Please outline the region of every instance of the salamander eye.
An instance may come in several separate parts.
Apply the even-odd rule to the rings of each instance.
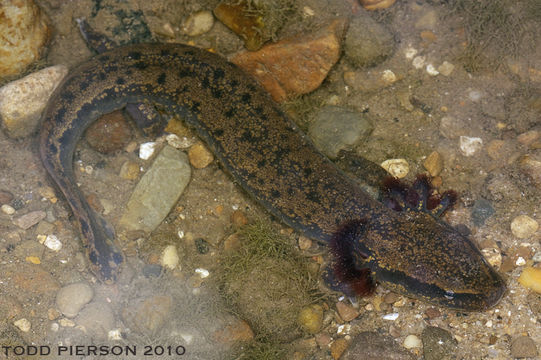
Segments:
[[[455,293],[453,291],[449,290],[447,292],[446,290],[444,297],[445,295],[445,298],[449,300],[453,300],[455,296]]]

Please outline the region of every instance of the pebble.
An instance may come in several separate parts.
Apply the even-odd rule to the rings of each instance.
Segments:
[[[171,296],[163,295],[155,295],[134,306],[127,307],[122,310],[122,316],[126,322],[130,327],[132,326],[141,331],[148,334],[154,334],[167,322],[171,320],[171,312],[173,304],[173,300]]]
[[[111,153],[123,149],[130,141],[132,137],[131,128],[124,116],[122,110],[118,110],[107,114],[103,115],[96,121],[89,126],[85,133],[85,139],[94,150],[103,153]]]
[[[519,168],[522,173],[526,174],[537,188],[541,188],[541,157],[539,156],[536,157],[528,155],[523,155],[519,160]]]
[[[239,319],[235,319],[222,329],[215,332],[213,337],[219,342],[223,344],[233,344],[241,342],[246,342],[251,341],[254,337],[254,333],[249,324],[244,321]]]
[[[323,323],[323,310],[322,306],[317,304],[313,304],[303,308],[299,312],[297,320],[299,325],[309,334],[315,334],[319,332]]]
[[[375,332],[362,332],[350,341],[350,345],[342,355],[340,360],[379,359],[408,360],[412,360],[415,358],[409,352],[398,345],[392,337]]]
[[[515,237],[522,239],[529,238],[539,229],[539,225],[537,221],[526,215],[519,215],[513,219],[510,226],[512,232]]]
[[[184,23],[181,30],[189,36],[198,36],[203,34],[211,30],[213,26],[214,22],[214,18],[213,13],[207,10],[203,10],[190,14]]]
[[[467,156],[471,156],[473,155],[481,149],[483,145],[483,142],[481,138],[476,137],[460,136],[459,139],[459,147],[463,155]]]
[[[8,215],[13,215],[16,211],[13,207],[7,204],[3,204],[1,207],[2,212]]]
[[[349,344],[347,340],[343,338],[339,338],[337,339],[331,343],[330,348],[331,355],[334,360],[336,360],[340,359],[342,355],[347,348]]]
[[[453,116],[443,116],[440,120],[439,130],[441,135],[448,139],[456,139],[463,135],[465,130],[463,129],[467,129],[467,123],[463,120],[457,118]]]
[[[431,308],[433,307],[426,309],[425,314],[428,318],[433,319],[437,318],[441,316],[441,312],[436,308]]]
[[[444,61],[438,68],[439,73],[440,73],[445,76],[450,76],[452,72],[453,72],[455,67],[453,64],[446,61]]]
[[[139,148],[139,157],[144,160],[147,160],[151,158],[155,152],[157,143],[155,142],[145,142],[147,143],[142,143]]]
[[[160,276],[162,272],[163,267],[161,265],[157,264],[147,264],[143,267],[142,271],[143,275],[147,278],[156,278]]]
[[[412,335],[408,335],[404,340],[403,345],[406,349],[419,348],[422,346],[422,342],[420,338],[415,335],[411,334]]]
[[[388,173],[397,178],[405,178],[409,172],[409,163],[404,159],[389,159],[382,162],[381,165]]]
[[[443,169],[444,164],[442,156],[436,151],[434,151],[424,160],[423,165],[432,177],[438,176],[441,172]]]
[[[360,0],[361,5],[367,10],[371,11],[376,10],[386,9],[394,4],[396,0]]]
[[[44,211],[38,210],[40,211],[33,211],[19,217],[13,220],[13,223],[22,229],[26,230],[35,225],[45,218],[46,216],[46,212]]]
[[[351,20],[344,42],[344,55],[354,66],[361,67],[374,66],[382,62],[392,54],[394,49],[394,36],[387,28],[374,20],[366,12],[360,12]]]
[[[232,224],[238,227],[244,226],[248,223],[248,219],[242,210],[237,210],[233,211],[230,217],[230,220]]]
[[[261,85],[269,92],[275,101],[282,102],[290,98],[310,92],[319,87],[332,67],[340,59],[341,47],[341,40],[346,27],[346,19],[339,18],[333,21],[327,26],[313,33],[279,41],[265,46],[258,51],[241,53],[234,57],[232,61],[258,80]]]
[[[41,114],[51,95],[56,87],[68,72],[67,66],[62,65],[58,65],[43,69],[37,72],[30,74],[23,78],[9,83],[0,88],[0,119],[5,130],[8,136],[12,138],[18,138],[27,136],[33,133],[38,126]]]
[[[47,235],[43,244],[48,248],[51,250],[56,252],[61,250],[62,246],[62,242],[60,241],[56,235]]]
[[[298,239],[298,243],[299,249],[304,251],[309,249],[312,245],[312,241],[310,238],[301,235]]]
[[[0,190],[0,205],[9,204],[14,198],[13,194],[12,194],[8,191],[6,191]]]
[[[30,321],[25,318],[21,318],[21,319],[15,321],[13,324],[22,331],[25,332],[26,332],[30,331],[31,327],[31,325]]]
[[[441,328],[433,326],[427,326],[423,331],[421,336],[423,345],[423,354],[425,360],[432,360],[453,359],[457,348],[457,342],[453,337],[451,333]]]
[[[471,217],[474,224],[479,227],[483,225],[487,219],[491,217],[495,212],[495,211],[490,201],[485,199],[481,198],[476,200],[471,211]]]
[[[373,127],[369,119],[361,113],[345,108],[337,106],[325,106],[317,112],[314,119],[309,126],[308,134],[313,141],[317,148],[330,158],[335,159],[341,150],[348,150],[365,140],[373,131]]]
[[[262,15],[256,16],[249,15],[250,10],[248,2],[244,1],[239,1],[236,3],[228,3],[224,1],[215,7],[213,11],[216,18],[244,40],[244,45],[248,50],[253,51],[259,50],[265,42],[270,39],[270,34],[266,28],[266,20]],[[261,8],[257,8],[258,10],[262,10]]]
[[[191,165],[198,169],[202,169],[208,166],[214,159],[213,155],[204,144],[200,143],[195,143],[188,151],[188,157]]]
[[[346,322],[349,322],[359,316],[359,312],[353,307],[340,301],[336,303],[336,308],[341,319]]]
[[[94,292],[91,286],[82,282],[73,283],[63,287],[58,291],[56,298],[56,305],[59,311],[67,317],[71,318],[75,317],[84,306],[90,302],[94,295]]]
[[[169,245],[164,248],[160,260],[160,264],[165,268],[172,269],[170,270],[177,268],[178,265],[180,260],[177,249],[175,245]]]
[[[375,92],[390,86],[399,80],[403,78],[403,75],[392,70],[388,69],[381,71],[345,71],[343,76],[345,82],[351,89],[362,93]]]
[[[523,269],[518,281],[521,285],[536,292],[541,294],[541,268],[527,267]]]
[[[512,358],[533,358],[537,357],[538,353],[536,345],[533,339],[527,336],[517,336],[512,340],[511,345],[511,350],[510,348]]]
[[[140,173],[140,167],[138,163],[129,160],[124,162],[121,166],[119,174],[120,177],[126,180],[134,180],[138,178]]]
[[[498,269],[501,267],[502,263],[502,257],[500,249],[497,247],[490,247],[486,248],[483,248],[481,251],[484,257],[489,263],[492,266]]]
[[[399,313],[390,313],[382,316],[382,319],[390,321],[394,321],[399,317]]]
[[[114,328],[115,322],[115,317],[110,305],[104,302],[92,302],[83,308],[75,319],[77,325],[84,327],[86,334],[94,339],[106,340],[108,336],[108,332]]]
[[[0,63],[0,79],[5,77],[17,75],[23,71],[31,64],[40,58],[44,51],[44,47],[48,41],[51,30],[48,25],[50,23],[46,15],[33,0],[18,0],[16,1],[5,1],[1,2],[2,18],[0,25],[0,52],[2,55],[2,60]]]
[[[210,250],[210,246],[208,242],[205,239],[201,238],[197,238],[194,240],[194,244],[198,253],[201,254],[207,254]]]
[[[120,225],[124,226],[127,230],[141,230],[150,232],[156,228],[168,214],[175,204],[189,182],[191,175],[191,171],[186,154],[167,145],[160,152],[148,170],[139,181],[127,203],[125,211],[120,220]]]
[[[541,132],[536,130],[532,130],[525,132],[517,136],[517,140],[520,144],[528,146],[536,141],[541,138]]]

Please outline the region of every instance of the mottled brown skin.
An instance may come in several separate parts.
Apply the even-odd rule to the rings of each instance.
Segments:
[[[355,248],[368,255],[367,263],[372,274],[379,283],[402,294],[446,306],[466,310],[480,310],[494,305],[505,291],[505,284],[497,273],[490,267],[474,244],[448,226],[423,213],[399,213],[390,210],[366,194],[358,185],[315,149],[310,140],[295,126],[257,83],[238,68],[221,57],[206,51],[183,45],[161,44],[145,44],[120,48],[96,56],[73,70],[54,94],[44,114],[40,142],[40,150],[43,163],[64,194],[80,224],[92,269],[101,280],[113,281],[123,260],[121,252],[115,247],[110,227],[89,206],[74,182],[72,158],[76,144],[87,127],[101,115],[123,107],[128,103],[147,101],[181,116],[209,146],[223,166],[242,187],[270,212],[293,228],[314,239],[327,242],[341,224],[362,219],[361,237],[352,240]]]

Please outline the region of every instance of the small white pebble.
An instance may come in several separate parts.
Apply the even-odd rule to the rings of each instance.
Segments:
[[[198,275],[202,278],[205,278],[209,276],[209,271],[205,269],[201,268],[197,268],[196,270],[195,268],[195,273],[200,274]]]
[[[419,348],[421,347],[422,343],[420,338],[415,335],[411,334],[413,335],[408,335],[404,340],[403,345],[406,349]]]
[[[139,152],[139,157],[144,160],[149,160],[147,159],[151,158],[155,151],[156,147],[156,142],[148,142],[140,145]]]
[[[387,84],[392,84],[397,81],[397,78],[393,71],[389,69],[385,70],[384,70],[381,77],[383,81]]]
[[[85,165],[85,169],[84,167],[86,173],[90,175],[91,174],[93,173],[93,167],[91,165],[87,165],[86,167]]]
[[[122,336],[121,331],[120,329],[113,329],[108,332],[108,339],[112,341],[118,340],[122,340]]]
[[[173,245],[169,245],[164,248],[160,261],[161,265],[166,268],[170,269],[174,269],[178,266],[179,262],[179,256],[176,247]]]
[[[60,327],[58,323],[57,322],[53,322],[50,327],[50,330],[54,332],[57,332],[58,331]]]
[[[471,90],[468,94],[469,99],[473,102],[478,102],[482,97],[482,92],[478,90]]]
[[[349,324],[342,324],[337,327],[337,334],[340,335],[345,335],[349,334],[351,329],[351,325]]]
[[[48,248],[51,250],[55,251],[59,251],[62,247],[62,242],[54,235],[48,235],[45,240],[43,244]]]
[[[413,59],[418,52],[419,51],[411,46],[409,46],[404,50],[404,54],[407,59]]]
[[[8,215],[10,215],[14,214],[16,210],[11,206],[7,204],[3,204],[1,207],[2,212],[3,212]]]
[[[511,230],[513,235],[521,239],[527,238],[531,236],[538,230],[539,226],[538,222],[532,218],[526,215],[519,215],[512,220],[511,225]]]
[[[23,318],[14,322],[13,324],[22,331],[24,332],[28,332],[31,328],[31,324],[30,321],[24,318]]]
[[[425,63],[425,57],[423,56],[418,56],[413,59],[412,64],[416,69],[420,69],[424,67]]]
[[[315,15],[315,11],[311,8],[307,6],[304,6],[303,9],[303,17],[308,18],[306,17],[311,17]]]
[[[185,235],[184,231],[183,230],[179,230],[177,233],[177,236],[180,238],[178,239],[183,239]]]
[[[381,167],[382,167],[393,176],[398,178],[402,178],[406,177],[409,171],[409,166],[408,162],[404,159],[388,159],[381,163]]]
[[[490,328],[494,325],[493,324],[492,320],[488,320],[485,324],[485,326]]]
[[[429,75],[434,76],[438,75],[439,73],[439,72],[432,64],[428,64],[426,67],[426,70]]]
[[[65,318],[63,318],[59,320],[59,325],[63,327],[74,327],[75,325],[75,324],[72,320]]]
[[[387,314],[382,317],[384,320],[388,320],[392,321],[396,320],[399,316],[399,313],[389,313],[391,314]]]
[[[526,262],[524,258],[522,257],[518,257],[515,263],[518,266],[522,266],[526,265]]]
[[[466,156],[471,156],[473,155],[482,148],[483,142],[481,138],[476,137],[460,136],[459,141],[459,146],[462,153]]]

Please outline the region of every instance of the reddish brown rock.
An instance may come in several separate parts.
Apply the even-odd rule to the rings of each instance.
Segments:
[[[308,93],[319,87],[331,68],[339,60],[341,43],[347,23],[346,19],[337,19],[327,26],[314,33],[285,40],[265,46],[257,52],[246,52],[238,55],[231,60],[249,73],[254,76],[276,101],[281,102],[297,95]]]
[[[214,337],[219,343],[229,344],[237,342],[246,342],[251,340],[254,338],[254,334],[251,328],[246,322],[239,319],[237,319],[222,329],[215,332]]]
[[[22,265],[15,271],[6,271],[5,279],[11,278],[12,282],[12,286],[33,294],[38,294],[53,293],[59,290],[60,287],[58,283],[49,272],[38,266],[32,265]]]
[[[90,126],[86,132],[86,140],[93,149],[103,153],[110,153],[121,149],[125,147],[131,139],[131,131],[130,126],[125,119],[121,111],[120,110],[109,113],[103,116]]]

